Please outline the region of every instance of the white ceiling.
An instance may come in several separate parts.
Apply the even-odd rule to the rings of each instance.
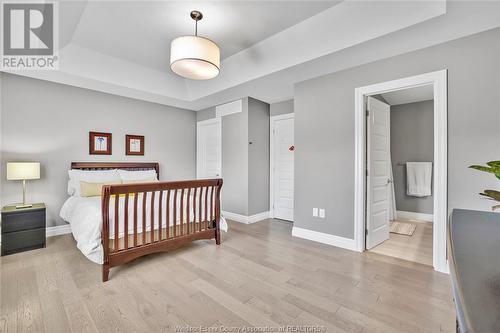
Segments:
[[[257,2],[253,1],[213,2],[135,1],[107,2],[95,1],[87,4],[72,38],[72,42],[86,48],[97,50],[101,53],[165,72],[169,71],[170,42],[178,36],[194,34],[194,22],[189,15],[192,9],[200,10],[204,16],[198,24],[198,34],[212,39],[221,46],[221,58],[224,59],[272,35],[298,23],[338,3],[338,1],[279,1]]]
[[[391,106],[397,105],[425,101],[433,99],[433,87],[434,86],[430,85],[423,86],[395,91],[390,92],[381,94],[388,104],[393,105]]]
[[[418,49],[500,26],[500,2],[438,1],[276,1],[236,1],[232,2],[210,1],[197,2],[113,1],[60,1],[60,67],[58,71],[18,71],[17,74],[193,110],[197,110],[247,96],[251,96],[270,103],[293,97],[293,87],[295,83],[311,78]],[[168,69],[170,39],[193,32],[193,22],[188,16],[191,9],[199,9],[206,15],[199,25],[199,33],[215,40],[221,48],[223,57],[220,76],[212,80],[204,81],[186,80],[174,74]]]

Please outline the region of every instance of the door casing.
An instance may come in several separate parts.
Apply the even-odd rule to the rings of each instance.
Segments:
[[[433,255],[433,266],[435,270],[445,273],[450,273],[447,258],[447,223],[448,217],[447,194],[447,69],[361,87],[355,89],[355,163],[354,238],[357,252],[365,251],[366,205],[366,111],[365,101],[367,96],[374,95],[426,85],[433,85],[434,99],[434,151],[433,178],[434,184],[433,188],[434,194]]]

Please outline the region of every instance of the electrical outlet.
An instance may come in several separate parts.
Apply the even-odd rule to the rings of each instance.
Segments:
[[[325,218],[325,209],[319,209],[319,217],[321,218]]]
[[[313,217],[318,217],[318,208],[313,208]]]

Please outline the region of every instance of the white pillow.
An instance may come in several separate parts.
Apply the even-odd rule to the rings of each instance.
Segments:
[[[117,170],[122,181],[134,181],[145,180],[149,180],[153,178],[157,179],[157,174],[155,170],[145,170],[133,171],[121,170],[119,169]]]
[[[79,196],[81,195],[80,188],[80,181],[88,182],[92,183],[115,182],[121,182],[120,176],[116,169],[110,170],[82,170],[75,169],[67,171],[70,179],[68,182],[68,195]]]

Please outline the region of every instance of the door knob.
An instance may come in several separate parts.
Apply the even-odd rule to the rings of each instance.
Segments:
[[[392,179],[387,179],[387,185],[394,182],[393,181]]]

